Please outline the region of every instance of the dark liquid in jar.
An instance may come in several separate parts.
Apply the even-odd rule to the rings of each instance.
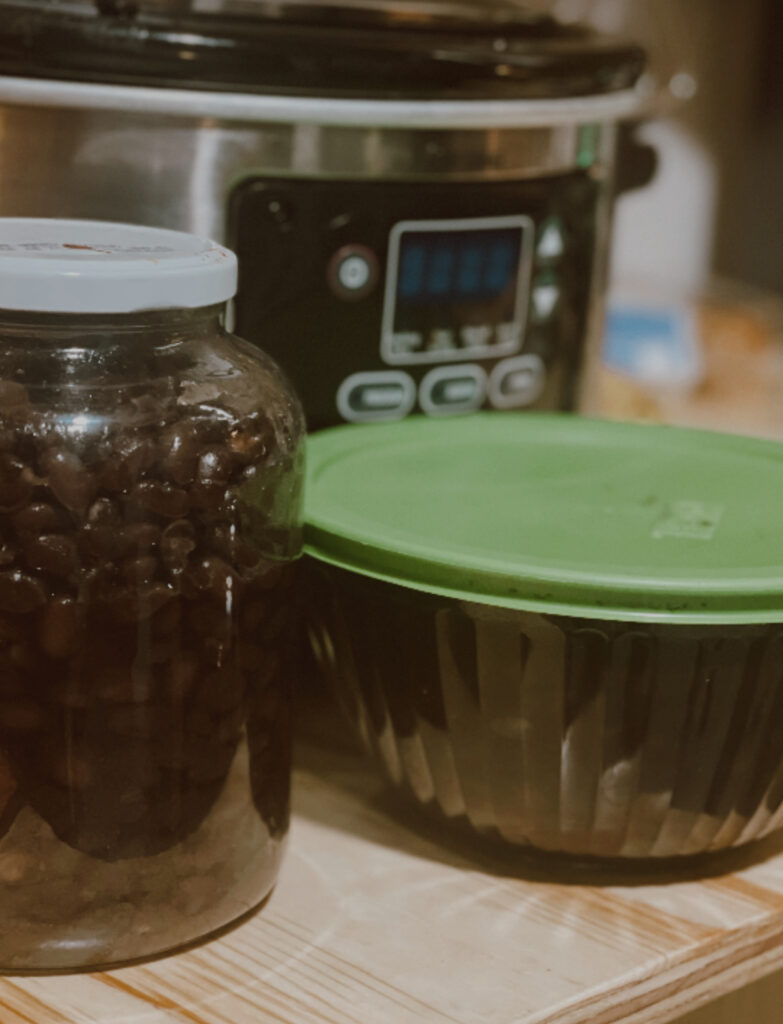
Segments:
[[[272,424],[263,413],[239,415],[176,395],[118,394],[111,415],[72,413],[46,413],[36,388],[0,380],[0,879],[1,891],[0,967],[56,967],[121,961],[176,947],[228,923],[263,900],[274,882],[288,824],[290,733],[287,669],[291,567],[269,555],[280,545],[271,528],[264,536],[263,494],[287,468]]]

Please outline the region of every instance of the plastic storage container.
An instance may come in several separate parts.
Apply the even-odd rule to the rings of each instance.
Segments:
[[[168,231],[90,222],[0,220],[0,918],[0,969],[45,969],[112,964],[171,950],[223,927],[258,905],[274,885],[288,824],[290,741],[287,669],[291,563],[301,545],[302,419],[299,406],[274,365],[257,350],[225,333],[222,312],[237,283],[234,254],[203,239]]]
[[[514,843],[586,857],[664,858],[732,847],[783,825],[783,549],[779,516],[783,501],[783,445],[671,428],[614,424],[559,416],[480,417],[329,430],[311,440],[306,543],[313,582],[309,627],[315,648],[344,706],[393,782],[410,790],[419,802]]]

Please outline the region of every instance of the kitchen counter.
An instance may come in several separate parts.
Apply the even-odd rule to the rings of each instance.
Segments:
[[[702,881],[691,866],[677,874],[609,875],[590,869],[564,870],[545,857],[526,858],[488,850],[480,842],[444,832],[397,801],[351,747],[329,748],[310,734],[298,751],[292,843],[279,885],[263,912],[220,939],[171,958],[108,973],[41,977],[8,977],[0,980],[0,1022],[7,1024],[365,1024],[661,1024],[783,966],[783,839],[772,838],[747,851],[713,858],[700,866]]]

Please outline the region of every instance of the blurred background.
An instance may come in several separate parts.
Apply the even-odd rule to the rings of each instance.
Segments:
[[[644,44],[650,56],[645,119],[625,130],[654,151],[655,170],[647,187],[621,194],[616,207],[612,257],[610,310],[605,350],[606,375],[601,409],[612,415],[663,420],[783,437],[783,419],[778,411],[783,375],[780,297],[783,293],[783,64],[779,55],[783,34],[783,5],[774,0],[532,0],[528,4],[566,20],[585,20],[603,31],[623,34]],[[662,310],[661,337],[639,336],[639,311]],[[679,345],[668,345],[674,332]]]
[[[732,277],[783,293],[783,264],[779,246],[783,223],[783,65],[779,56],[783,31],[783,7],[775,0],[610,0],[532,0],[527,4],[569,21],[587,21],[603,31],[624,34],[643,43],[652,57],[647,82],[650,120],[638,128],[637,136],[656,147],[660,166],[649,189],[622,198],[618,208],[614,268],[616,278],[657,281],[666,286],[683,288],[704,286],[713,274]]]

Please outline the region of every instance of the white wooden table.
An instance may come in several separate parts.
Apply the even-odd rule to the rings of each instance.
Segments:
[[[715,862],[709,879],[559,878],[544,861],[524,866],[517,858],[487,853],[479,844],[445,841],[438,828],[408,814],[350,748],[328,750],[308,743],[299,752],[291,846],[279,886],[267,906],[255,918],[219,940],[172,958],[104,974],[0,979],[0,1024],[375,1024],[663,1024],[783,965],[783,840],[768,841],[751,853]]]

